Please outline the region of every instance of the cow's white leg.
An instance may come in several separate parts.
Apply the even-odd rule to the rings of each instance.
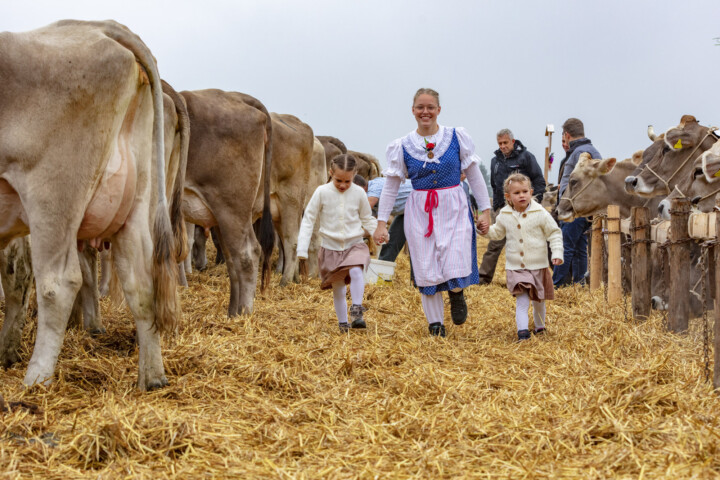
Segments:
[[[51,235],[41,226],[31,225],[31,230],[40,234],[33,233],[32,263],[35,273],[38,308],[38,324],[36,341],[24,380],[25,385],[51,382],[73,304],[82,284],[82,279],[75,238],[62,242],[56,241],[57,228],[50,228]]]
[[[101,275],[99,285],[99,293],[101,297],[106,297],[109,293],[110,283],[112,275],[111,255],[109,250],[107,249],[100,253],[101,263]]]
[[[136,323],[139,358],[138,387],[142,390],[150,390],[164,386],[168,383],[163,367],[160,344],[160,334],[154,324],[155,319],[154,304],[154,291],[152,271],[153,240],[147,228],[148,206],[144,203],[137,206],[123,228],[115,237],[113,243],[113,257],[119,278],[129,307],[133,314]]]
[[[4,289],[7,293],[5,300],[5,317],[0,334],[0,366],[6,368],[19,361],[19,351],[22,333],[26,319],[26,313],[28,305],[29,291],[33,276],[32,271],[29,240],[27,236],[12,241],[4,250],[0,250],[0,270],[2,274],[1,278]]]
[[[83,282],[80,292],[80,298],[83,316],[83,326],[86,331],[93,335],[101,334],[106,332],[100,316],[99,301],[99,295],[97,281],[97,250],[86,245],[79,256]]]
[[[124,226],[113,239],[113,260],[129,307],[135,319],[139,352],[139,361],[138,386],[141,390],[150,390],[164,386],[168,383],[163,367],[160,344],[160,334],[154,326],[154,296],[152,273],[153,240],[147,229],[148,207],[144,204],[137,206]],[[145,225],[139,220],[145,218]]]

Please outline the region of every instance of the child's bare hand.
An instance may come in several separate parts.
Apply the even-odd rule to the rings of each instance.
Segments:
[[[554,258],[553,260],[552,258],[552,263],[554,266],[558,266],[563,264],[564,263],[563,259],[558,258]]]
[[[487,234],[489,230],[489,226],[488,222],[484,219],[480,218],[477,223],[478,230],[481,235],[485,235]]]

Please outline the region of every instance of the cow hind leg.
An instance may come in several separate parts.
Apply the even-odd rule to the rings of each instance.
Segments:
[[[204,234],[204,230],[201,226],[196,226],[194,232],[194,242],[192,251],[193,262],[196,270],[200,271],[204,271],[207,267],[206,244],[207,239]]]
[[[255,293],[257,285],[257,279],[260,251],[260,247],[250,224],[238,233],[230,229],[229,225],[235,225],[238,220],[228,219],[232,223],[226,224],[225,233],[223,233],[223,223],[220,224],[219,233],[219,240],[225,257],[230,279],[230,302],[227,314],[231,317],[237,315],[250,314],[253,309]],[[233,234],[227,234],[229,230]]]
[[[99,285],[99,292],[100,296],[104,297],[109,294],[111,280],[112,274],[111,261],[111,257],[110,250],[106,249],[100,253],[101,261],[101,273]]]
[[[73,304],[82,285],[82,279],[75,239],[71,239],[63,243],[38,241],[37,239],[54,238],[54,235],[46,234],[40,226],[41,233],[33,237],[32,263],[35,271],[38,311],[38,323],[36,341],[24,380],[26,385],[51,382]],[[62,229],[44,225],[52,232],[62,231]]]
[[[97,250],[86,245],[79,257],[83,281],[79,296],[83,315],[83,328],[92,335],[104,334],[106,331],[104,327],[100,316],[97,265]]]
[[[5,300],[5,317],[0,334],[0,366],[7,368],[20,360],[19,353],[22,333],[25,323],[29,297],[29,292],[33,277],[30,255],[30,244],[27,236],[12,241],[5,250],[0,251],[0,269],[3,288],[7,293]]]
[[[160,333],[154,324],[155,320],[152,269],[153,242],[145,222],[145,230],[137,222],[133,221],[126,224],[113,240],[113,260],[128,305],[135,319],[139,354],[138,388],[142,390],[150,390],[162,387],[168,384],[163,367],[160,344]]]

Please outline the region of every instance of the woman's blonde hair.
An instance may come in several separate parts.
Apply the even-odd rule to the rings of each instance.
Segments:
[[[526,175],[516,172],[508,176],[505,180],[503,184],[503,190],[505,194],[509,194],[510,185],[513,183],[527,183],[532,190],[532,184],[530,179]]]
[[[439,92],[429,88],[420,88],[415,94],[413,98],[413,105],[414,105],[420,95],[425,94],[429,95],[435,98],[437,102],[438,106],[440,106]]]

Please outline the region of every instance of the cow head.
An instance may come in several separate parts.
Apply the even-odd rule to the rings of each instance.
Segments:
[[[616,158],[602,159],[592,159],[589,153],[582,153],[576,166],[569,178],[569,182],[558,205],[558,219],[562,221],[569,221],[576,217],[584,217],[596,214],[603,210],[607,207],[607,188],[605,182],[595,180],[611,172],[616,164]]]
[[[701,126],[693,116],[687,115],[682,117],[679,125],[668,130],[661,141],[659,137],[653,144],[652,154],[646,150],[639,172],[625,179],[626,189],[629,193],[646,197],[652,197],[665,194],[670,194],[673,188],[685,178],[693,167],[693,160],[706,150],[715,142],[716,138],[707,127]]]
[[[546,189],[544,193],[542,198],[541,205],[548,210],[552,210],[556,206],[557,202],[558,192],[558,186],[556,185],[549,184]]]
[[[720,139],[707,151],[702,154],[700,162],[701,163],[700,167],[707,181],[712,183],[720,180]]]

